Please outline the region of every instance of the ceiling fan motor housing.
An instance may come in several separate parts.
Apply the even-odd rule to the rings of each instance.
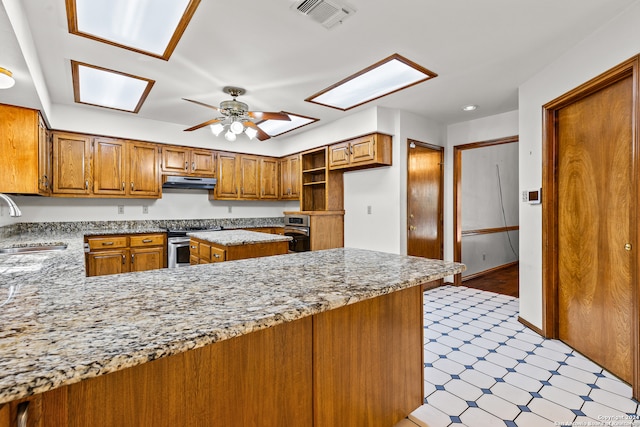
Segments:
[[[239,101],[233,100],[227,100],[229,101],[224,101],[220,103],[220,109],[228,111],[230,115],[236,116],[240,116],[245,115],[249,108],[247,104]]]

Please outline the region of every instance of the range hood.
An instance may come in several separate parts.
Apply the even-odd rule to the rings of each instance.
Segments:
[[[216,178],[193,177],[189,176],[165,176],[164,179],[163,188],[197,189],[201,189],[210,190],[214,189],[217,182]]]

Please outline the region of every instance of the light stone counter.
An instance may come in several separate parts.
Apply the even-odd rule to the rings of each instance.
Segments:
[[[230,338],[461,272],[465,267],[461,264],[354,249],[336,249],[195,266],[194,267],[85,278],[82,232],[45,234],[25,234],[0,240],[0,246],[49,242],[62,242],[68,245],[67,250],[19,255],[0,255],[0,403],[6,402]]]
[[[225,246],[234,246],[261,243],[267,243],[288,241],[292,240],[292,237],[288,236],[243,230],[222,230],[220,231],[190,232],[189,231],[188,236],[196,238],[220,245]]]

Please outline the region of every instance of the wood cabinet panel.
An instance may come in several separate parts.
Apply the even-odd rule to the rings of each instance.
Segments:
[[[215,176],[215,152],[210,150],[191,150],[191,173],[198,175]]]
[[[114,235],[115,236],[95,237],[91,237],[87,238],[87,242],[89,246],[90,250],[112,249],[115,248],[126,248],[128,245],[127,237]]]
[[[48,194],[49,179],[50,174],[46,169],[49,164],[47,157],[49,152],[47,140],[46,129],[37,110],[0,104],[0,192],[5,193],[36,194]]]
[[[90,167],[91,155],[91,138],[83,135],[53,132],[53,193],[67,195],[87,195],[91,193],[90,180],[91,171]]]
[[[129,142],[128,147],[128,154],[129,162],[128,171],[129,185],[127,190],[130,196],[139,197],[160,197],[160,178],[158,160],[158,149],[155,144],[151,144],[135,142]]]
[[[230,153],[220,152],[218,155],[218,173],[215,191],[216,198],[221,199],[236,199],[239,193],[238,178],[239,160],[235,153]]]
[[[127,148],[124,141],[120,140],[105,138],[94,138],[92,145],[93,149],[93,194],[121,195],[122,196],[126,195],[126,179]]]
[[[10,405],[8,404],[4,404],[0,405],[0,427],[10,427],[11,422],[10,415]]]
[[[278,173],[278,160],[269,158],[260,158],[260,185],[261,189],[260,196],[261,199],[278,199],[278,184],[279,180]]]
[[[89,248],[89,252],[85,254],[86,270],[87,276],[92,276],[123,273],[133,271],[144,271],[166,267],[166,234],[161,233],[141,234],[85,237],[85,243]]]
[[[125,273],[129,271],[128,253],[128,249],[113,249],[111,250],[104,250],[92,252],[86,254],[87,272],[87,276],[96,276]]]
[[[165,234],[146,234],[144,235],[131,235],[129,238],[130,243],[129,244],[130,247],[140,247],[157,246],[161,246],[165,244]]]
[[[347,141],[347,143],[343,143],[331,145],[329,149],[329,154],[330,158],[329,161],[330,167],[335,167],[344,165],[348,165],[350,161],[350,145]]]
[[[215,174],[215,153],[213,150],[201,149],[195,149],[187,147],[177,146],[162,146],[162,173],[172,175],[185,175],[206,176],[213,177]]]
[[[329,169],[359,169],[383,166],[387,166],[392,164],[392,139],[390,135],[375,133],[337,143],[329,146]]]
[[[52,158],[51,143],[48,131],[42,117],[38,115],[38,184],[39,194],[47,196],[51,194],[51,178],[52,168],[51,164]]]
[[[130,265],[131,263],[130,271],[144,271],[156,269],[160,269],[164,267],[164,252],[162,247],[143,247],[133,248],[130,249]]]
[[[258,157],[254,156],[240,155],[240,198],[258,199],[260,194],[260,165]]]
[[[300,163],[300,155],[296,154],[280,160],[280,198],[287,200],[296,200],[300,198],[300,185],[301,180]]]

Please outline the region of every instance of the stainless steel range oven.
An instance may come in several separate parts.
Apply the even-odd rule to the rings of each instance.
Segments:
[[[309,215],[301,214],[289,214],[284,216],[284,235],[292,237],[294,239],[289,242],[289,252],[301,252],[310,251],[310,219]]]
[[[182,229],[167,229],[167,268],[176,268],[188,266],[190,265],[190,246],[189,248],[190,239],[187,235],[187,232],[192,231],[213,231],[222,230],[222,227],[219,226],[215,227],[193,227]]]

